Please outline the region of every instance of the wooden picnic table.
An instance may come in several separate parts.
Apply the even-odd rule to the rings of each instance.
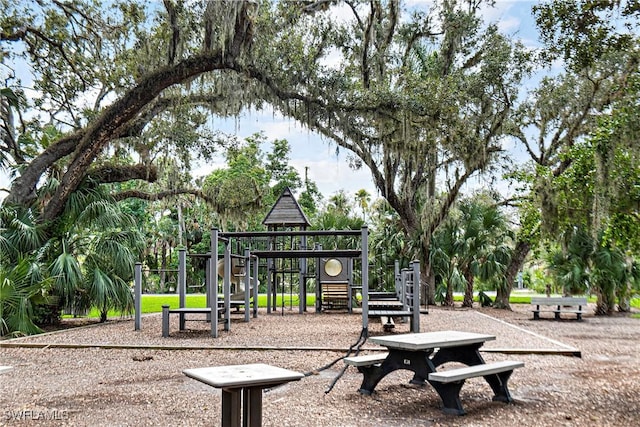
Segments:
[[[371,337],[369,341],[388,348],[389,352],[377,358],[369,356],[360,356],[352,358],[345,358],[346,363],[357,366],[364,377],[359,391],[366,395],[372,394],[378,383],[388,374],[399,369],[405,369],[413,372],[412,384],[423,385],[427,382],[432,385],[442,398],[444,412],[461,415],[465,413],[459,398],[459,392],[465,379],[479,376],[483,376],[494,392],[493,400],[508,402],[512,401],[506,382],[514,369],[525,365],[521,362],[508,361],[486,364],[478,349],[487,341],[496,340],[494,335],[455,331],[439,331],[437,332],[416,333]],[[448,362],[458,362],[468,366],[464,368],[438,372],[436,368]]]
[[[272,387],[292,381],[297,381],[305,376],[301,373],[265,364],[249,364],[245,365],[233,365],[188,369],[182,372],[189,377],[214,387],[222,389],[222,427],[257,427],[262,425],[262,392],[264,388]]]

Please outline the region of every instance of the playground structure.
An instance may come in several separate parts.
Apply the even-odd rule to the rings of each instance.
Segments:
[[[278,288],[283,298],[288,285],[291,293],[294,286],[276,278],[283,274],[289,274],[300,281],[295,292],[298,300],[298,310],[300,314],[307,310],[307,294],[310,289],[309,281],[315,281],[315,312],[331,311],[337,307],[353,312],[354,296],[361,289],[362,328],[367,331],[369,318],[385,318],[387,326],[393,317],[410,318],[411,332],[419,332],[419,291],[420,283],[419,262],[412,262],[408,268],[400,269],[397,262],[395,268],[395,292],[372,292],[368,287],[353,283],[353,264],[360,266],[361,283],[367,283],[368,269],[366,244],[368,235],[367,227],[360,230],[320,231],[241,232],[222,233],[213,228],[211,243],[212,253],[219,253],[218,246],[222,245],[222,258],[207,255],[206,288],[206,308],[191,308],[186,306],[186,250],[179,250],[178,285],[179,307],[169,311],[179,315],[180,330],[185,330],[186,314],[204,314],[211,325],[211,336],[217,337],[220,320],[225,331],[230,331],[232,308],[244,307],[244,321],[249,322],[251,316],[256,317],[259,285],[259,270],[269,268],[266,273],[267,314],[281,308],[283,316],[285,307],[275,305]],[[294,237],[305,238],[327,236],[360,236],[364,249],[346,249],[324,250],[318,244],[312,249],[290,249],[276,250],[244,248],[243,255],[232,253],[231,247],[236,239],[257,247],[260,241],[267,243],[277,237]],[[140,329],[141,264],[136,266],[136,329]],[[279,270],[274,267],[280,259],[295,259],[300,261],[294,275],[290,270]],[[218,266],[221,262],[223,266],[222,293],[218,293]],[[169,312],[163,318],[168,323]],[[327,277],[334,280],[325,281]]]
[[[211,325],[211,335],[217,338],[219,321],[223,321],[224,331],[231,329],[231,308],[244,308],[244,321],[249,323],[251,315],[256,318],[260,277],[264,279],[268,314],[277,310],[277,295],[281,296],[281,312],[284,316],[287,289],[289,296],[289,309],[293,310],[293,302],[297,297],[299,314],[307,311],[307,292],[315,292],[315,311],[320,312],[341,309],[353,312],[356,293],[360,289],[363,335],[368,335],[368,318],[385,318],[390,326],[393,317],[411,318],[411,332],[419,332],[420,270],[417,262],[402,270],[395,264],[395,292],[369,292],[368,230],[366,226],[358,230],[305,230],[308,222],[288,188],[283,193],[263,222],[270,231],[246,232],[222,232],[215,228],[211,230],[210,253],[189,255],[206,259],[205,278],[206,308],[186,308],[186,250],[179,250],[178,282],[179,308],[163,307],[163,336],[168,336],[170,314],[179,314],[181,330],[185,330],[186,314],[204,314]],[[136,264],[135,289],[136,330],[140,329],[141,266]],[[222,273],[222,292],[219,293],[217,273]],[[360,284],[353,283],[358,272]],[[291,230],[300,226],[302,230]]]

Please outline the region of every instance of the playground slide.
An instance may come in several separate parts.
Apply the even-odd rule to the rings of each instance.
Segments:
[[[245,272],[244,265],[241,259],[237,258],[231,258],[231,269],[232,273],[230,279],[232,284],[232,288],[238,291],[232,295],[232,301],[234,296],[241,294],[240,299],[244,299],[244,278]],[[217,273],[219,277],[224,278],[224,259],[220,259],[217,263]]]

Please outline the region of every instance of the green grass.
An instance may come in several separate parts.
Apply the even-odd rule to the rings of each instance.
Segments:
[[[143,295],[142,300],[141,309],[142,313],[151,313],[162,312],[162,305],[168,305],[172,308],[179,308],[179,297],[176,295]],[[186,307],[202,308],[206,307],[206,295],[187,295],[186,300]],[[293,305],[298,306],[299,300],[297,296],[290,297],[287,294],[284,298],[284,303],[286,306]],[[258,307],[266,307],[267,303],[267,298],[266,294],[259,294],[258,299]],[[307,305],[315,305],[315,296],[307,295]],[[276,301],[278,306],[282,305],[283,299],[281,295],[278,295]]]
[[[509,301],[512,304],[531,304],[531,296],[511,295]],[[454,302],[463,302],[464,298],[464,294],[454,294]],[[474,297],[474,302],[479,302],[477,293]],[[495,301],[495,297],[492,296],[491,299]]]
[[[141,302],[141,314],[157,313],[162,312],[162,305],[168,305],[172,308],[179,308],[179,296],[174,294],[158,295],[143,295]],[[206,296],[202,294],[186,295],[186,307],[202,308],[206,307]],[[288,307],[289,305],[298,306],[300,299],[296,296],[291,297],[285,294],[284,301],[284,305]],[[259,294],[258,299],[258,307],[266,307],[267,303],[267,298],[266,294]],[[100,318],[99,310],[93,308],[86,317],[89,318]],[[307,306],[314,306],[315,302],[315,295],[307,295]],[[121,312],[109,311],[108,316],[110,318],[122,316]],[[276,298],[276,305],[281,308],[283,301],[283,297],[279,294]]]
[[[168,305],[172,308],[179,308],[179,299],[178,295],[173,294],[167,295],[142,295],[141,312],[144,314],[162,312],[162,305]],[[206,299],[205,295],[197,294],[192,294],[186,296],[186,307],[206,307]],[[511,295],[510,300],[510,304],[531,304],[531,296],[515,295]],[[298,306],[298,296],[289,297],[287,294],[284,299],[285,306]],[[266,294],[260,294],[258,298],[258,306],[262,308],[266,307],[267,303],[267,299]],[[315,295],[307,295],[307,306],[312,307],[315,305]],[[631,306],[640,310],[640,298],[631,298]],[[99,318],[99,311],[94,309],[85,317],[92,318]],[[122,316],[120,312],[110,311],[108,315],[109,318],[116,318]],[[282,306],[282,296],[278,295],[276,299],[278,308]],[[455,295],[454,300],[458,302],[463,302],[463,295]],[[590,297],[588,302],[596,302],[595,297]],[[640,318],[640,313],[631,316],[635,318]],[[478,301],[476,296],[475,301]]]
[[[630,302],[631,307],[638,309],[640,309],[640,298],[632,298]],[[632,314],[632,316],[630,317],[640,319],[640,313],[635,313],[637,314]]]

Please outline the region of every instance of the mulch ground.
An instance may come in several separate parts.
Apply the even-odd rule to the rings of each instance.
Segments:
[[[372,397],[357,394],[362,376],[350,367],[327,393],[344,366],[339,359],[358,338],[362,328],[361,316],[347,313],[297,313],[297,308],[268,314],[261,310],[258,317],[246,323],[236,314],[228,331],[221,330],[218,339],[211,338],[207,322],[188,321],[188,331],[178,332],[177,318],[172,320],[170,338],[161,338],[161,315],[144,316],[141,331],[135,331],[132,319],[113,320],[103,324],[71,328],[34,337],[0,341],[0,365],[12,365],[14,369],[0,378],[0,425],[56,425],[91,426],[220,425],[220,391],[186,377],[182,369],[228,364],[267,363],[309,374],[303,380],[264,392],[263,425],[325,426],[546,426],[550,425],[635,426],[640,407],[640,320],[623,314],[610,317],[585,316],[585,320],[531,320],[530,306],[522,305],[510,312],[481,307],[472,310],[430,307],[429,314],[421,314],[421,331],[458,330],[496,334],[496,340],[485,343],[483,355],[487,361],[513,359],[525,361],[525,367],[514,372],[509,384],[515,402],[511,406],[491,401],[491,391],[482,379],[467,380],[460,396],[468,415],[459,417],[442,414],[437,395],[431,388],[408,385],[409,371],[396,371],[381,381]],[[368,327],[370,335],[387,334],[373,319]],[[396,323],[395,334],[408,332],[408,324]],[[580,351],[581,358],[565,356],[572,349]],[[363,351],[378,349],[375,345],[366,342]]]

